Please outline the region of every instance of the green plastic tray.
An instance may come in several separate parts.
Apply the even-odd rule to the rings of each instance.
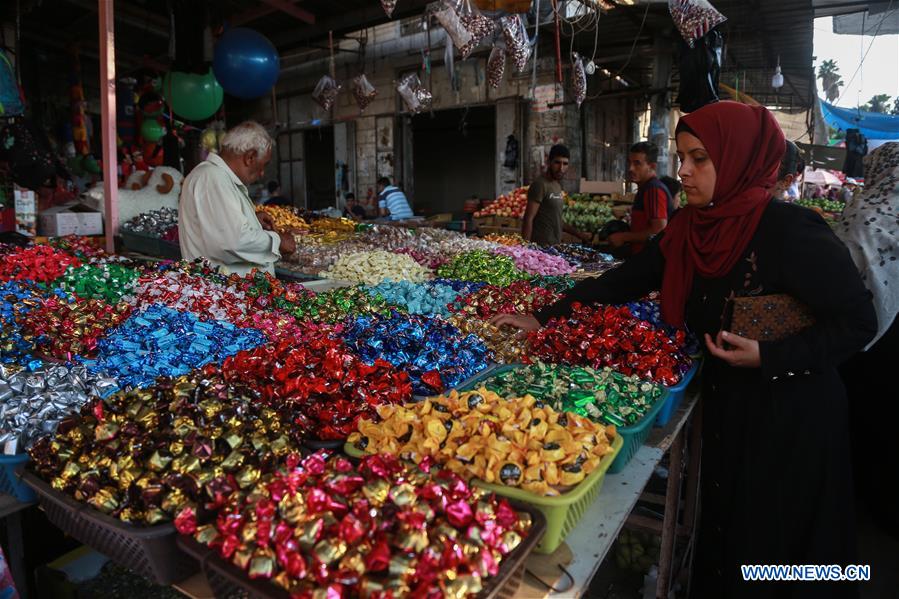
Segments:
[[[623,441],[621,435],[617,435],[612,443],[612,452],[601,460],[599,467],[573,489],[559,496],[540,496],[524,490],[503,485],[491,484],[477,479],[473,479],[473,484],[497,495],[511,499],[536,508],[545,516],[547,522],[546,530],[542,539],[535,549],[535,553],[548,554],[554,552],[561,544],[599,494],[607,471],[622,449]],[[348,456],[359,458],[366,454],[348,442],[343,449]]]
[[[668,388],[661,386],[663,390],[662,394],[658,397],[651,408],[638,423],[624,427],[616,427],[618,434],[622,437],[623,447],[608,470],[609,474],[616,474],[621,472],[641,447],[651,432],[658,414],[665,406],[668,399]],[[493,377],[514,369],[526,367],[526,365],[507,365],[497,367],[467,382],[459,391],[466,391],[471,390],[486,382]]]

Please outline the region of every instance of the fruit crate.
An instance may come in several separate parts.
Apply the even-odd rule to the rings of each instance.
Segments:
[[[171,585],[192,575],[200,568],[194,560],[186,559],[176,544],[177,531],[172,523],[140,528],[127,524],[100,512],[61,492],[57,491],[33,473],[25,472],[23,477],[27,484],[35,490],[40,504],[50,522],[67,534],[110,558],[115,562],[161,585]]]
[[[214,551],[187,536],[179,535],[177,541],[179,549],[198,562],[216,599],[230,599],[240,597],[251,597],[255,599],[289,599],[288,593],[283,589],[266,580],[252,580],[238,567],[222,558]],[[546,520],[540,511],[529,506],[512,501],[512,507],[518,511],[529,513],[532,519],[532,527],[530,532],[517,548],[504,559],[496,576],[488,579],[481,592],[477,595],[478,599],[512,599],[516,594],[523,580],[525,568],[525,561],[543,535],[546,528]]]
[[[535,553],[546,554],[553,553],[562,543],[600,493],[606,473],[623,447],[623,438],[617,434],[612,443],[612,452],[604,457],[597,468],[579,484],[570,490],[558,496],[540,496],[524,490],[503,485],[487,483],[478,479],[473,479],[472,484],[495,494],[534,508],[540,511],[546,519],[546,531],[539,545],[534,549]],[[361,458],[365,453],[350,443],[346,443],[344,450],[347,455],[354,458]]]
[[[668,400],[669,390],[663,387],[662,395],[654,402],[652,406],[639,422],[625,427],[615,427],[622,440],[622,448],[610,466],[608,472],[613,475],[621,472],[641,447],[650,433],[659,413],[665,406]],[[460,391],[467,391],[489,382],[492,377],[524,366],[519,364],[499,366],[470,380],[464,387],[459,387]]]

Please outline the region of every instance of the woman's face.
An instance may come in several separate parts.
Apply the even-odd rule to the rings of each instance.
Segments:
[[[716,171],[714,165],[701,141],[695,136],[687,132],[679,132],[677,136],[677,153],[680,163],[678,174],[682,181],[688,205],[699,208],[707,206],[712,202],[716,181]]]

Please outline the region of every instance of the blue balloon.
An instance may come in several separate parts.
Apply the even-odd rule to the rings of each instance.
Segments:
[[[245,28],[234,28],[227,31],[217,43],[214,54],[213,69],[216,78],[227,93],[240,98],[249,99],[257,98],[267,94],[278,80],[280,69],[280,60],[277,50],[268,39],[256,31]]]

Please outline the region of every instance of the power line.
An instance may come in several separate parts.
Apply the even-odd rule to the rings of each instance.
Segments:
[[[872,47],[886,18],[890,16],[893,11],[892,6],[894,0],[890,0],[889,4],[880,21],[875,31],[871,41],[858,66],[847,84],[834,103],[835,106],[841,99],[843,94],[849,87],[852,83],[862,67],[866,58]],[[864,28],[861,33],[864,34]],[[860,104],[858,100],[856,104]]]

